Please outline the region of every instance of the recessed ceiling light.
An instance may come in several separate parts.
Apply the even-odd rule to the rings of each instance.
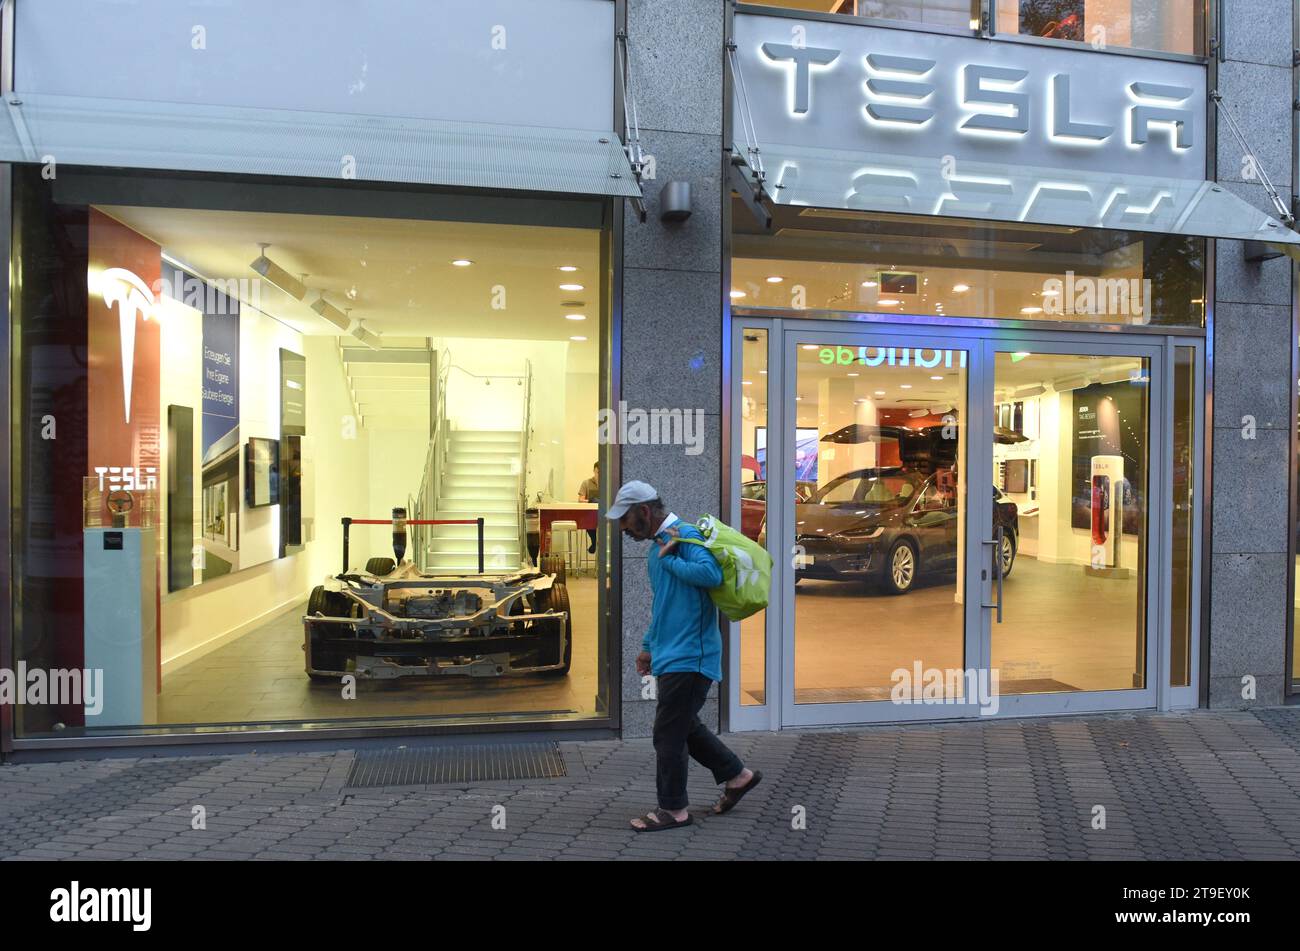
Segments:
[[[801,348],[806,351],[818,349],[817,345],[811,344],[804,344]]]
[[[881,299],[876,302],[880,306],[886,306],[886,307],[899,305],[901,301],[894,299]]]
[[[577,313],[571,313],[565,315],[565,319],[573,321],[582,321],[586,319],[586,315]]]
[[[868,280],[862,282],[861,286],[865,288],[873,288],[878,286],[877,281]]]
[[[1030,315],[1041,314],[1044,310],[1040,307],[1026,307],[1021,309],[1021,313],[1025,315]]]
[[[466,267],[471,266],[474,262],[468,259],[456,259],[450,262],[451,264],[458,267]]]
[[[945,378],[941,375],[932,375],[929,379],[936,381],[941,381]]]
[[[1057,289],[1046,289],[1042,292],[1042,296],[1047,297],[1052,296],[1056,296],[1060,295],[1061,291]]]
[[[907,384],[901,384],[899,389],[911,389],[913,385]]]
[[[766,375],[768,371],[764,369],[762,369],[758,372],[762,375]]]
[[[578,270],[577,266],[568,265],[564,265],[557,268],[563,272],[574,272]]]
[[[880,390],[874,391],[875,396],[882,396],[886,395],[886,391]]]
[[[746,296],[746,292],[734,289],[730,291],[730,298],[735,299],[743,298]]]
[[[559,285],[560,289],[566,291],[580,291],[584,290],[584,286],[580,284],[573,284],[568,283]]]
[[[742,385],[752,385],[752,381],[748,380],[742,380]]]
[[[847,373],[848,378],[849,377],[857,377],[861,375],[857,372],[851,372]]]
[[[779,276],[770,276],[766,278],[767,283],[775,284],[779,284],[783,281],[783,277]]]
[[[801,396],[796,396],[796,401],[802,401],[803,397]]]
[[[571,341],[578,342],[585,342],[588,338],[584,336],[578,336],[576,335],[569,338]]]
[[[953,290],[954,293],[964,293],[970,290],[970,286],[964,283],[961,283],[954,285]]]

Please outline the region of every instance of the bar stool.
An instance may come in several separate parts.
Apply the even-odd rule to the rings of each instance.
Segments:
[[[566,566],[566,572],[571,570],[576,572],[578,568],[577,531],[577,521],[571,520],[556,520],[551,523],[550,553],[562,555]]]

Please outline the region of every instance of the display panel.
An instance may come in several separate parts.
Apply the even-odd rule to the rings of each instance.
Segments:
[[[608,240],[600,201],[537,201],[384,190],[342,183],[61,170],[57,180],[42,180],[39,167],[15,167],[15,456],[15,658],[33,668],[102,670],[107,702],[93,711],[84,702],[24,707],[16,717],[18,737],[114,735],[169,730],[351,723],[518,721],[597,718],[608,712],[601,586],[609,543],[558,526],[529,546],[530,510],[543,509],[542,521],[601,529],[599,493],[576,494],[606,453],[596,420],[607,378]]]

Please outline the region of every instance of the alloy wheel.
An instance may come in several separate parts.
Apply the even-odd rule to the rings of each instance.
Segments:
[[[899,545],[894,551],[891,563],[891,575],[894,586],[898,591],[907,590],[911,586],[915,571],[915,561],[911,547],[905,543]]]

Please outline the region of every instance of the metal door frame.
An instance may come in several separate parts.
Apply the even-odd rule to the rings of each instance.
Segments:
[[[1147,514],[1146,655],[1144,687],[1132,690],[1001,696],[998,717],[1195,706],[1201,635],[1198,611],[1201,579],[1199,565],[1192,565],[1192,687],[1170,688],[1172,515],[1168,496],[1172,475],[1173,358],[1179,345],[1196,349],[1195,392],[1202,393],[1205,370],[1203,343],[1180,334],[1108,332],[951,326],[898,322],[854,322],[732,314],[730,428],[733,434],[725,477],[731,487],[738,484],[740,458],[742,349],[746,329],[767,332],[767,459],[785,458],[795,421],[795,348],[801,341],[874,347],[880,339],[928,348],[938,342],[968,351],[967,471],[992,471],[994,354],[1010,346],[1044,353],[1146,357],[1151,363]],[[888,701],[818,704],[793,704],[794,605],[791,560],[782,550],[793,537],[793,505],[789,499],[787,467],[768,467],[769,527],[768,548],[774,559],[772,601],[765,621],[765,704],[740,705],[740,625],[730,624],[727,674],[728,720],[730,730],[773,730],[791,726],[956,719],[980,715],[975,704],[894,704]],[[996,595],[984,530],[974,527],[992,524],[992,498],[977,492],[969,496],[965,546],[966,666],[987,668],[991,652],[992,603]],[[1203,407],[1196,401],[1195,439],[1199,461],[1204,437]],[[729,490],[731,524],[740,525],[740,493]],[[1204,472],[1199,471],[1193,485],[1198,498],[1203,491]],[[1194,534],[1201,526],[1199,504],[1194,509]]]

